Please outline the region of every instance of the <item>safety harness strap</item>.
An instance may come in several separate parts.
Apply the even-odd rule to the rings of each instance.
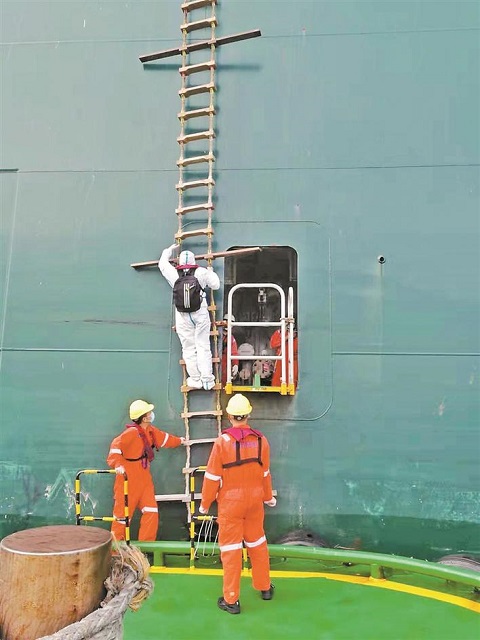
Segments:
[[[135,423],[126,425],[127,428],[134,428],[137,432],[142,441],[143,446],[143,450],[141,456],[137,458],[131,459],[125,458],[126,460],[131,461],[137,461],[142,460],[142,468],[147,468],[149,463],[154,459],[154,452],[152,446],[158,450],[158,445],[156,442],[154,433],[150,431],[153,442],[151,444],[144,429]]]
[[[257,457],[253,457],[247,458],[242,459],[240,455],[240,441],[236,440],[236,458],[233,462],[221,465],[224,468],[230,468],[236,466],[240,466],[244,464],[258,462],[262,467],[263,465],[261,457],[262,447],[262,438],[257,436],[258,444],[258,453]]]

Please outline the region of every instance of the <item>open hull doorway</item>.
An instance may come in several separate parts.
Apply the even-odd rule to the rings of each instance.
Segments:
[[[231,329],[231,357],[227,363],[227,328],[223,328],[222,345],[222,384],[229,386],[227,369],[231,367],[231,380],[235,390],[279,391],[293,393],[298,380],[298,368],[297,364],[298,342],[295,323],[297,304],[297,252],[290,247],[262,247],[262,251],[251,254],[234,256],[225,259],[224,318],[228,315],[228,299],[231,292],[231,319],[235,324]],[[291,359],[295,364],[288,376],[288,356],[282,364],[282,352],[289,353],[285,337],[292,340]],[[248,326],[248,323],[256,324],[261,326]],[[251,283],[261,283],[255,287]],[[289,321],[283,322],[288,315]]]

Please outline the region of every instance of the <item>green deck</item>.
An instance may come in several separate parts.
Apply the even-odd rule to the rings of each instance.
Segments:
[[[128,612],[125,618],[125,640],[147,640],[158,637],[159,631],[169,640],[185,640],[205,629],[213,640],[227,638],[231,640],[285,640],[297,637],[310,640],[476,640],[480,632],[480,574],[474,571],[401,557],[344,550],[294,546],[269,545],[271,576],[276,589],[273,601],[265,603],[252,588],[249,569],[243,571],[240,598],[242,609],[240,616],[233,616],[217,609],[216,602],[222,591],[222,573],[216,544],[198,544],[194,567],[190,567],[189,544],[172,542],[134,543],[147,553],[153,553],[154,565],[150,570],[156,586],[153,594],[136,613]]]
[[[273,578],[276,587],[275,598],[270,602],[264,602],[252,588],[250,578],[242,578],[241,604],[243,613],[234,617],[218,609],[215,602],[221,593],[221,576],[163,574],[153,575],[156,590],[137,613],[128,612],[125,617],[125,640],[157,640],[161,637],[170,640],[186,640],[201,635],[213,640],[289,640],[299,637],[303,640],[478,640],[480,633],[480,616],[475,612],[450,604],[415,595],[321,578]]]

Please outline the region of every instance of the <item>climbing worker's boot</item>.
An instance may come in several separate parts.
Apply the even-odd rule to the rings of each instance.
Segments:
[[[211,379],[202,379],[202,383],[203,389],[208,391],[209,390],[213,389],[215,385],[215,380],[213,376],[212,377]]]
[[[198,389],[202,389],[202,383],[200,379],[195,379],[191,377],[188,377],[186,381],[187,386],[191,388]]]
[[[269,589],[267,590],[262,590],[261,592],[261,596],[263,600],[271,600],[273,597],[275,588],[273,584],[271,584]]]
[[[232,604],[227,603],[224,599],[223,597],[219,597],[217,603],[218,607],[223,610],[229,613],[234,614],[240,614],[241,610],[240,604],[239,600]]]

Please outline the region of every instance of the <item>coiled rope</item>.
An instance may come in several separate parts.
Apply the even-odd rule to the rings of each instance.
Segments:
[[[80,620],[51,635],[45,636],[38,640],[123,640],[123,617],[127,609],[138,610],[144,599],[148,598],[152,592],[154,587],[153,581],[148,575],[150,566],[143,553],[134,546],[116,545],[117,554],[112,556],[112,567],[110,575],[104,582],[108,593],[99,608]]]

